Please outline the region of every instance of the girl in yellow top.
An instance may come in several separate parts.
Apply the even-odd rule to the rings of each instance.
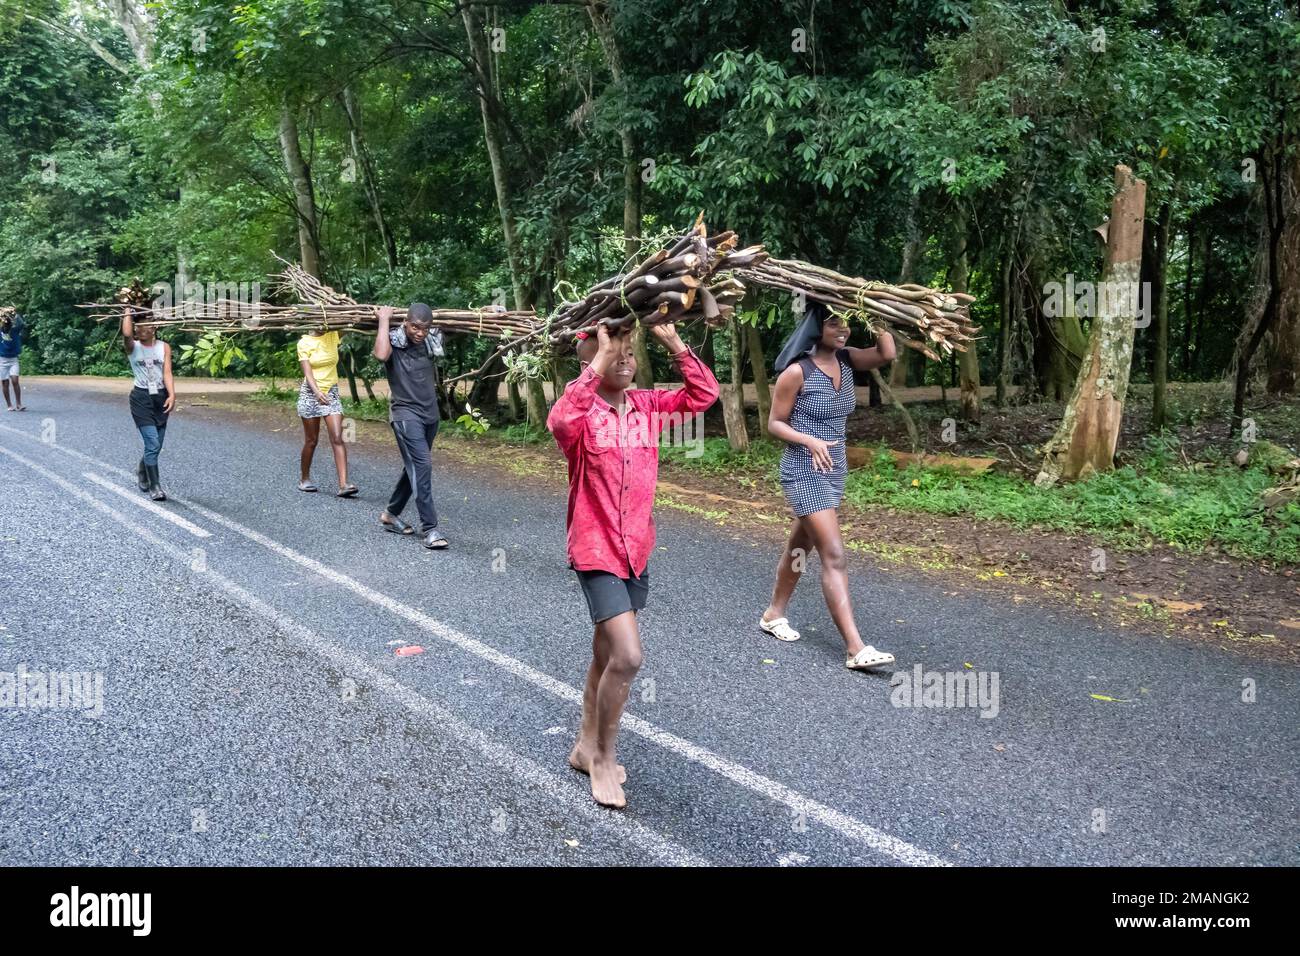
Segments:
[[[300,458],[300,474],[299,491],[316,492],[319,488],[310,480],[310,469],[318,441],[321,420],[325,419],[339,481],[338,497],[349,498],[358,494],[358,488],[348,482],[346,446],[342,434],[342,408],[338,390],[339,332],[326,331],[323,327],[302,336],[297,344],[297,356],[304,375],[297,404],[298,412],[304,426],[304,443]]]

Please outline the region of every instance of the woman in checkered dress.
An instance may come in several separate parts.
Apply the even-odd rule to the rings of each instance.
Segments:
[[[846,348],[850,330],[846,320],[820,303],[811,303],[800,326],[785,345],[775,367],[779,373],[769,419],[769,434],[788,443],[780,461],[780,481],[795,518],[786,549],[779,564],[771,602],[759,621],[761,630],[783,641],[795,641],[800,637],[785,618],[786,610],[810,551],[816,549],[820,560],[823,596],[846,645],[846,668],[864,670],[894,662],[894,657],[863,643],[854,621],[837,510],[842,499],[847,468],[845,441],[846,420],[856,407],[854,371],[875,369],[893,360],[897,350],[889,332],[879,332],[875,348]]]

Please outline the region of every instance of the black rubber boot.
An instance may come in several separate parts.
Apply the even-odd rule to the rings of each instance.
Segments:
[[[140,491],[145,492],[149,491],[149,481],[144,461],[142,458],[137,467],[137,483]]]
[[[163,501],[168,500],[160,485],[159,470],[157,465],[145,466],[149,484],[148,491],[150,499],[157,501]]]

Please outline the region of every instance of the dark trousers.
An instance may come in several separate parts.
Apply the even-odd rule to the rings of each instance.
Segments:
[[[393,492],[387,507],[388,514],[399,517],[414,491],[422,526],[421,533],[437,528],[437,517],[432,495],[432,475],[431,448],[438,430],[438,421],[428,424],[413,420],[404,420],[391,423],[404,464],[404,469]]]

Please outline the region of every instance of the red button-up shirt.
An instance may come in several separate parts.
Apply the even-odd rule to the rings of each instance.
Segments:
[[[622,413],[596,394],[601,379],[588,368],[568,385],[549,413],[548,426],[568,461],[569,477],[567,553],[571,566],[577,570],[602,570],[624,578],[643,574],[656,541],[652,513],[658,466],[660,431],[702,439],[702,421],[691,417],[708,409],[719,398],[718,382],[709,368],[687,348],[673,357],[685,384],[681,389],[628,389]]]

